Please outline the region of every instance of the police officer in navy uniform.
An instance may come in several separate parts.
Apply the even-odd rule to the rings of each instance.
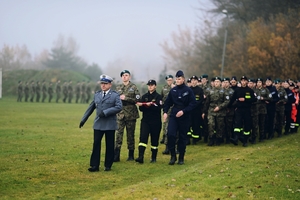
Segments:
[[[122,102],[119,95],[116,91],[112,91],[111,88],[113,79],[109,76],[103,74],[100,77],[100,81],[101,91],[96,92],[93,99],[81,120],[79,127],[80,128],[83,126],[95,109],[96,109],[96,115],[93,126],[94,132],[94,138],[93,149],[90,160],[90,168],[88,169],[90,172],[94,172],[99,171],[100,160],[101,150],[101,141],[104,134],[105,134],[106,151],[105,154],[105,171],[110,171],[113,163],[114,156],[115,131],[117,128],[117,119],[116,114],[122,110]]]
[[[188,131],[189,127],[189,114],[197,105],[193,91],[189,87],[185,85],[184,80],[185,82],[184,74],[180,69],[176,74],[176,86],[171,89],[166,100],[164,104],[163,111],[163,117],[165,122],[168,116],[168,111],[171,106],[172,108],[169,120],[167,136],[168,136],[168,147],[171,154],[171,158],[169,164],[170,165],[174,165],[177,159],[175,149],[176,141],[176,137],[177,131],[179,135],[178,142],[179,159],[178,164],[184,164],[184,158],[186,147],[186,135]]]
[[[144,161],[144,153],[147,146],[149,134],[151,138],[151,153],[152,151],[151,160],[151,164],[156,162],[157,153],[158,149],[159,137],[162,125],[161,116],[162,96],[156,92],[156,80],[149,80],[147,84],[148,86],[148,92],[143,95],[141,99],[137,104],[139,106],[139,110],[141,111],[143,116],[141,121],[140,130],[140,135],[139,148],[138,146],[139,151],[139,155],[137,159],[135,159],[136,162],[143,163]]]

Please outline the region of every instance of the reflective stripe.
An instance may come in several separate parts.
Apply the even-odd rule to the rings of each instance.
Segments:
[[[250,131],[248,132],[244,132],[244,135],[250,135]]]
[[[245,97],[246,99],[250,99],[252,97],[247,95]]]
[[[151,146],[151,149],[158,149],[158,146]]]
[[[143,143],[139,143],[139,146],[142,146],[147,147],[147,144]]]
[[[192,133],[191,132],[187,132],[187,135],[192,135]]]
[[[240,132],[241,130],[242,129],[236,128],[234,128],[234,132]]]
[[[298,122],[297,124],[296,122],[295,126],[299,126]]]
[[[195,138],[199,138],[199,135],[196,135],[192,134],[192,137]]]

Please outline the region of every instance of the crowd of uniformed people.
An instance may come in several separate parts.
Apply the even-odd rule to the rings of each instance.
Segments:
[[[156,81],[150,79],[147,83],[148,91],[144,94],[140,94],[136,85],[130,81],[131,75],[128,70],[123,70],[120,75],[122,79],[122,83],[113,88],[119,95],[122,105],[122,110],[116,114],[118,127],[116,131],[116,137],[114,147],[113,157],[113,162],[119,162],[124,130],[126,128],[128,156],[127,161],[135,161],[139,163],[144,163],[144,155],[150,136],[151,150],[151,162],[155,164],[158,151],[158,143],[165,144],[163,154],[172,155],[169,164],[173,165],[177,160],[177,154],[179,154],[178,164],[184,164],[184,157],[187,145],[196,145],[202,141],[209,146],[217,146],[230,143],[237,145],[241,142],[242,146],[246,147],[251,144],[298,132],[300,118],[299,103],[299,94],[300,80],[296,81],[289,79],[283,81],[278,79],[248,78],[246,76],[226,78],[214,77],[209,80],[208,75],[204,74],[199,77],[195,76],[186,78],[180,69],[175,76],[169,74],[165,78],[166,82],[161,91],[156,91]],[[61,100],[65,103],[71,103],[75,93],[75,103],[88,103],[91,99],[91,94],[98,90],[99,85],[92,91],[90,82],[77,82],[74,90],[71,81],[65,81],[61,87],[59,79],[55,84],[44,82],[28,82],[24,84],[20,81],[18,87],[18,101],[22,101],[22,97],[25,96],[25,102],[44,102],[48,96],[49,103],[56,92],[56,103]],[[135,131],[136,121],[139,117],[138,108],[142,114],[141,124],[139,134],[138,155],[136,159],[134,155],[135,145]]]
[[[52,101],[57,103],[61,102],[66,103],[89,103],[91,99],[92,95],[95,91],[99,90],[99,84],[95,85],[88,81],[78,81],[74,87],[72,80],[63,82],[62,84],[60,80],[55,81],[57,82],[39,81],[25,81],[27,82],[20,81],[18,82],[17,93],[17,102],[22,102],[23,100],[26,102],[43,102],[41,103],[47,102],[51,103]]]

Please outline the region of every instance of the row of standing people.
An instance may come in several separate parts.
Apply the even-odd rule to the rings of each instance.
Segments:
[[[77,82],[74,88],[73,81],[65,81],[62,85],[60,79],[54,83],[43,81],[42,82],[38,81],[37,82],[33,81],[24,83],[21,81],[18,82],[17,93],[17,102],[22,102],[23,98],[25,102],[47,102],[51,103],[52,99],[55,98],[55,102],[57,103],[61,101],[64,103],[72,103],[75,96],[75,103],[89,103],[90,100],[93,93],[97,90],[99,86],[96,87],[95,90],[91,90],[94,85],[87,81]]]
[[[111,84],[112,81],[100,77],[102,91],[95,94],[94,100],[90,105],[80,123],[80,128],[82,127],[92,112],[90,110],[98,109],[94,123],[94,141],[93,152],[91,158],[89,172],[99,171],[100,160],[99,147],[103,135],[114,135],[115,129],[117,132],[116,136],[110,137],[110,141],[106,140],[105,171],[110,171],[113,162],[119,162],[124,130],[126,127],[128,156],[127,161],[135,160],[135,162],[144,163],[144,154],[148,141],[148,137],[151,136],[151,162],[155,163],[158,150],[159,136],[162,127],[161,114],[161,108],[163,108],[163,120],[164,142],[167,148],[164,152],[168,151],[171,155],[169,164],[172,165],[177,161],[176,152],[176,147],[179,154],[179,159],[178,164],[183,164],[187,141],[188,140],[187,133],[192,129],[195,143],[203,137],[206,143],[209,138],[209,147],[215,144],[220,145],[224,134],[227,142],[231,141],[234,145],[238,143],[238,139],[242,141],[244,146],[246,146],[245,141],[249,139],[250,133],[253,128],[251,116],[252,115],[251,108],[258,103],[259,100],[253,89],[248,87],[248,80],[244,75],[241,79],[241,87],[234,86],[233,81],[237,82],[236,78],[232,78],[230,87],[230,79],[224,79],[223,82],[227,82],[228,87],[226,91],[221,86],[222,80],[218,77],[215,78],[213,87],[208,87],[207,79],[207,75],[203,75],[199,85],[199,80],[194,76],[191,80],[195,80],[194,87],[189,87],[185,85],[185,78],[182,71],[176,72],[176,84],[172,85],[174,77],[170,75],[166,77],[167,84],[162,90],[161,94],[156,93],[156,83],[153,79],[148,81],[148,92],[141,97],[136,85],[130,81],[130,72],[127,70],[123,70],[120,75],[122,79],[122,83],[116,87],[116,94],[115,101],[121,100],[122,104],[120,109],[119,104],[112,104],[111,107],[119,107],[111,115],[116,117],[117,126],[113,128],[113,133],[99,127],[101,134],[100,140],[95,128],[97,121],[105,119],[110,116],[100,105],[104,103],[103,90],[102,85]],[[138,158],[134,159],[135,141],[134,137],[136,121],[139,117],[138,107],[143,114],[141,121]],[[232,125],[224,129],[225,123],[229,117]],[[229,130],[233,133],[224,133],[223,130]]]

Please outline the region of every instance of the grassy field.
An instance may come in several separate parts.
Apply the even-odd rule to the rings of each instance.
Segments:
[[[0,199],[147,199],[151,200],[158,199],[245,199],[300,199],[300,156],[299,151],[300,133],[275,139],[247,147],[228,145],[216,147],[208,147],[202,142],[196,145],[187,147],[186,160],[184,165],[168,166],[169,157],[161,154],[164,148],[160,145],[157,163],[153,164],[147,161],[150,157],[150,147],[147,148],[145,158],[146,162],[142,164],[126,161],[127,155],[126,145],[123,145],[121,153],[121,162],[114,164],[110,172],[103,172],[104,155],[101,159],[101,168],[99,173],[89,173],[88,169],[93,137],[92,126],[94,114],[81,130],[77,126],[88,104],[41,103],[17,103],[13,98],[1,98],[0,103],[0,193]],[[136,147],[138,142],[139,131],[139,119],[136,134]],[[103,143],[102,154],[104,154]]]

